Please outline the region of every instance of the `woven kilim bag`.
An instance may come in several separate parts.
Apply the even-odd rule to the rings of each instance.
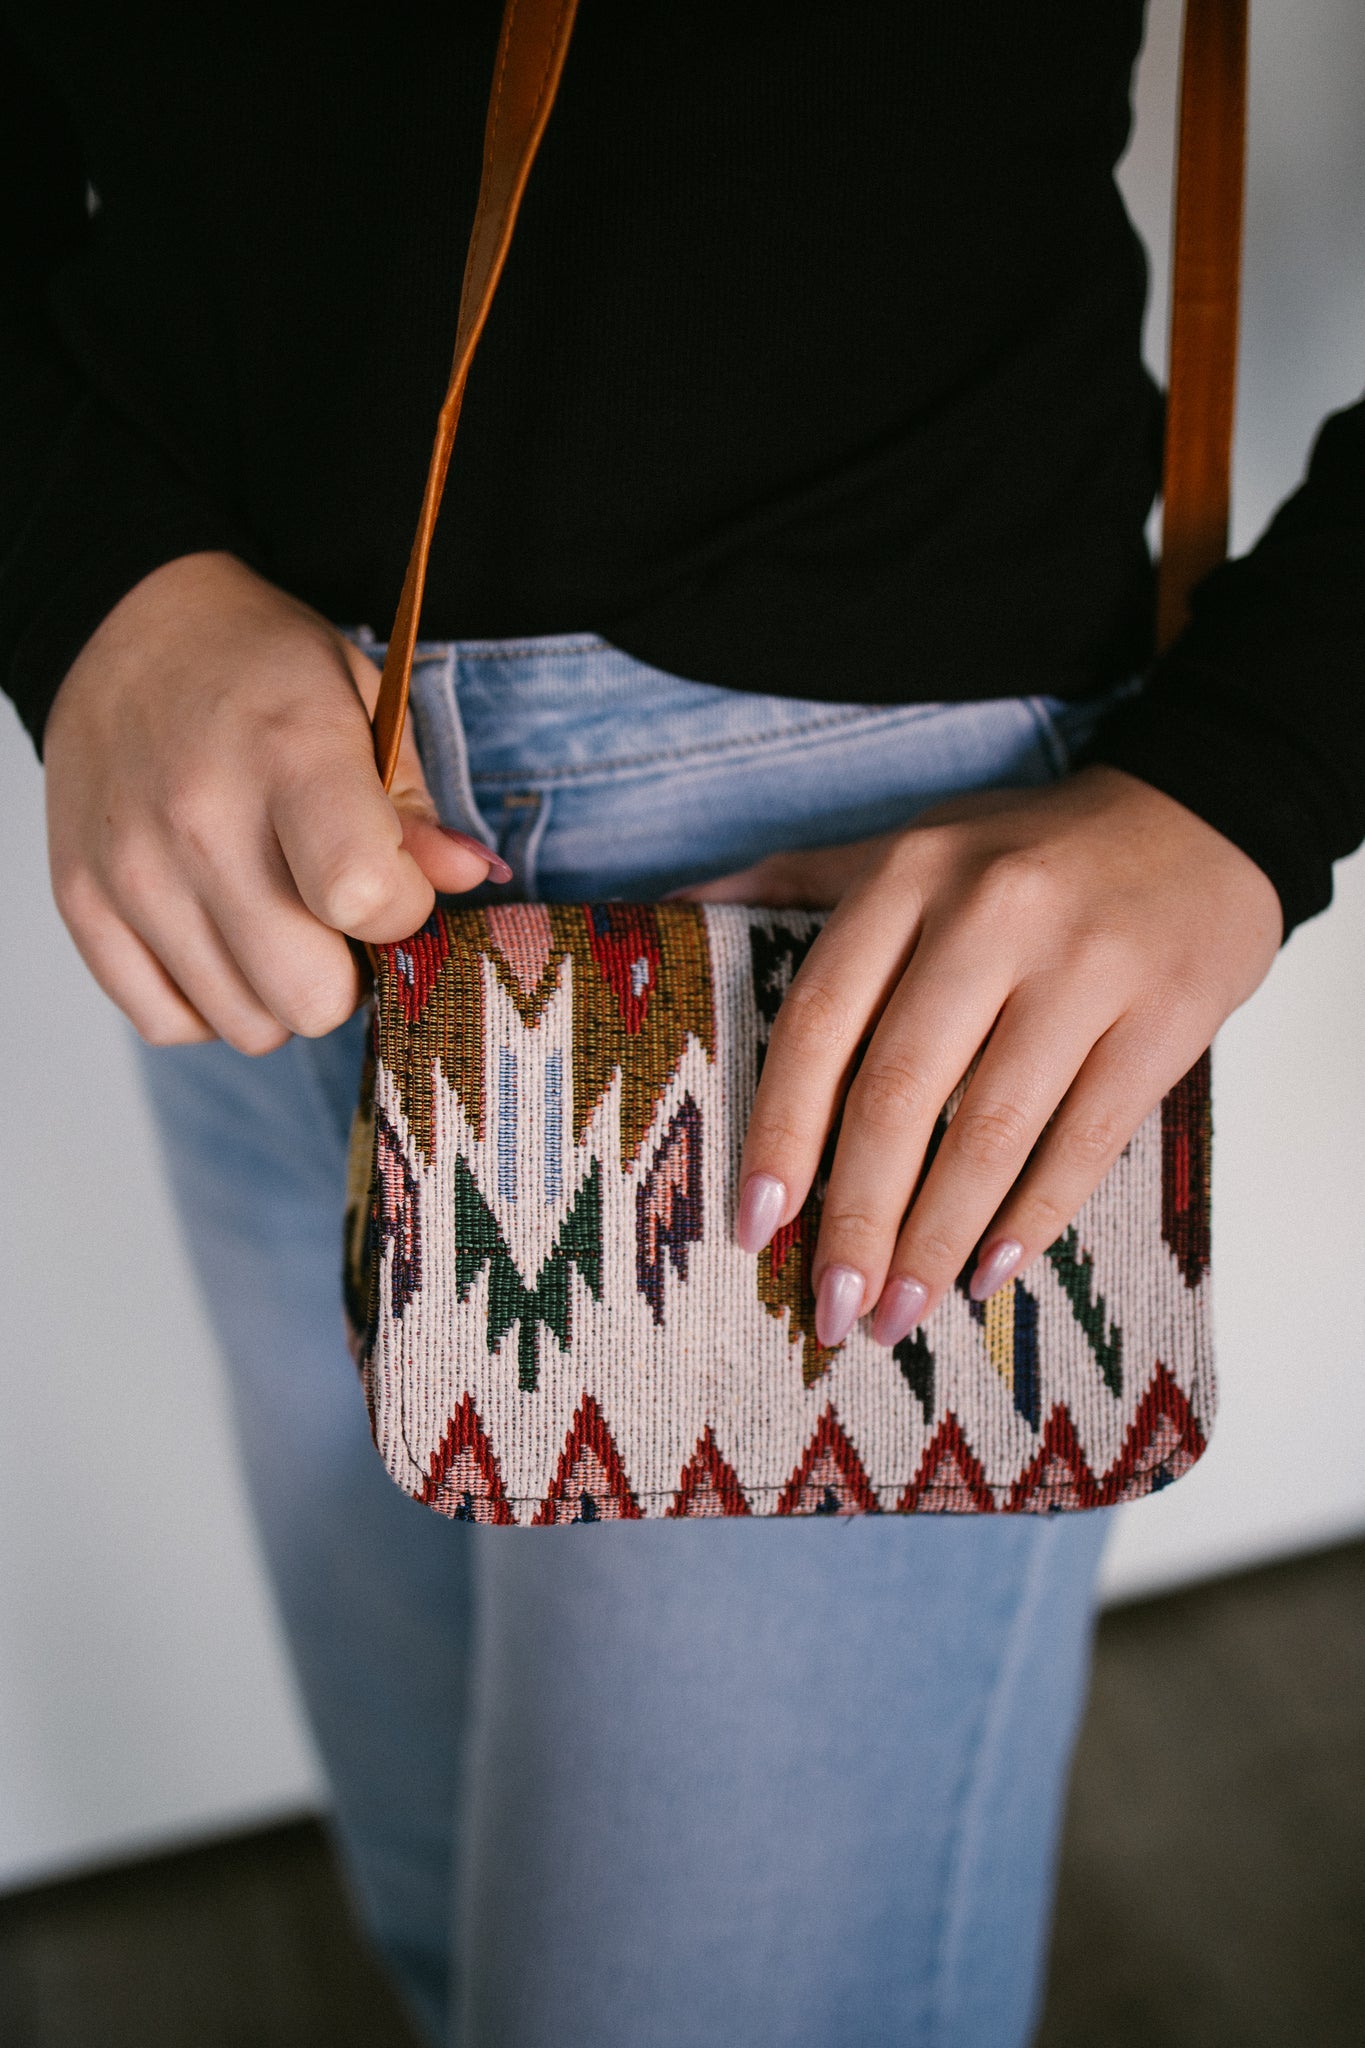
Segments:
[[[374,1041],[355,1127],[346,1252],[347,1302],[377,1445],[396,1483],[442,1514],[497,1524],[726,1515],[1038,1511],[1089,1508],[1151,1493],[1183,1474],[1204,1451],[1215,1407],[1209,1331],[1210,1067],[1207,1054],[1142,1125],[1105,1181],[1046,1254],[982,1305],[971,1302],[963,1278],[913,1336],[886,1351],[860,1325],[836,1348],[818,1343],[810,1275],[822,1186],[756,1260],[733,1242],[740,1147],[773,1017],[822,920],[814,913],[706,906],[610,904],[440,908],[411,940],[374,950]],[[1160,632],[1178,630],[1187,591],[1225,546],[1241,171],[1244,0],[1191,0],[1187,7]],[[388,787],[401,734],[427,558],[467,374],[564,59],[573,0],[510,0],[504,22],[451,381],[375,719],[376,757]],[[965,1080],[939,1120],[936,1142],[962,1097]]]
[[[820,924],[814,915],[712,906],[608,904],[439,910],[414,940],[379,951],[373,1058],[356,1130],[350,1296],[376,1439],[390,1473],[407,1491],[448,1515],[504,1523],[670,1515],[1082,1508],[1138,1496],[1179,1477],[1204,1449],[1215,1399],[1208,1339],[1208,1064],[1206,1057],[1137,1132],[1118,1165],[1044,1258],[982,1305],[960,1285],[894,1353],[874,1344],[862,1324],[834,1351],[818,1344],[809,1278],[819,1194],[755,1261],[734,1244],[734,1199],[740,1147],[766,1039],[783,992]]]

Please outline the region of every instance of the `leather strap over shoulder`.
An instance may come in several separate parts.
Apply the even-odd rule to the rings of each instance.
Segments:
[[[1184,626],[1192,587],[1226,554],[1236,361],[1245,130],[1247,0],[1186,0],[1171,288],[1171,329],[1163,497],[1163,545],[1158,587],[1158,643],[1164,649]],[[527,180],[558,89],[578,0],[506,0],[487,118],[481,185],[465,266],[451,376],[440,414],[414,543],[389,644],[373,725],[376,761],[386,790],[393,780],[406,711],[428,559],[470,365],[502,272]]]
[[[452,368],[438,423],[416,533],[388,649],[373,724],[376,762],[386,790],[392,785],[407,708],[412,660],[417,640],[428,559],[469,370],[501,276],[529,175],[556,96],[576,12],[577,0],[506,0],[486,123],[481,182],[464,271]]]
[[[1223,559],[1227,550],[1236,375],[1246,118],[1247,0],[1186,0],[1172,264],[1168,392],[1164,460],[1162,542],[1157,608],[1157,646],[1167,648],[1185,626],[1192,588]]]

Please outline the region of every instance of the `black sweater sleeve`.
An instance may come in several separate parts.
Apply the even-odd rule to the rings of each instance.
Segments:
[[[1331,864],[1365,840],[1365,405],[1364,401],[1329,418],[1317,438],[1306,478],[1249,554],[1216,570],[1195,592],[1189,628],[1155,667],[1142,693],[1122,704],[1100,729],[1082,758],[1116,765],[1167,792],[1221,831],[1262,867],[1280,894],[1286,934],[1332,900]]]
[[[101,620],[141,578],[171,558],[211,548],[249,554],[244,535],[147,438],[105,402],[63,348],[47,309],[50,284],[97,228],[81,151],[61,106],[18,48],[0,33],[0,677],[38,747],[48,711],[68,667]]]
[[[1142,281],[1108,173],[1123,130],[1095,110],[1125,107],[1137,8],[1021,10],[1032,52],[1045,15],[1058,50],[1090,54],[1080,72],[1030,56],[1029,131],[1053,136],[1021,201],[1005,211],[1019,88],[1009,57],[939,37],[939,10],[865,8],[868,47],[899,52],[868,70],[863,37],[829,38],[821,7],[788,40],[790,89],[764,85],[775,137],[827,142],[794,203],[786,141],[767,152],[767,199],[735,208],[734,167],[755,137],[749,77],[768,79],[768,45],[741,8],[665,10],[641,41],[629,0],[600,1],[576,41],[577,82],[555,114],[556,175],[538,180],[484,352],[428,615],[436,636],[640,628],[630,650],[698,680],[864,703],[1055,687],[1086,695],[1141,659],[1150,406],[1135,354]],[[0,677],[37,742],[65,670],[110,608],[152,568],[205,548],[232,551],[333,616],[382,619],[400,579],[449,343],[450,295],[476,168],[450,142],[480,132],[493,15],[449,6],[363,40],[315,38],[181,9],[176,39],[116,11],[103,39],[55,5],[0,38]],[[1191,626],[1087,750],[1168,792],[1244,848],[1276,885],[1288,930],[1331,900],[1331,863],[1365,837],[1365,402],[1326,424],[1304,483],[1253,550],[1198,591]],[[942,114],[906,128],[900,96],[912,59],[944,64]],[[334,114],[360,90],[393,150],[356,154]],[[874,233],[849,239],[841,194],[892,176],[904,204],[855,212]],[[694,332],[695,262],[705,258],[724,317]],[[683,70],[661,141],[654,101],[662,52]],[[847,256],[836,287],[810,294],[810,249]],[[604,164],[638,160],[654,181],[620,186],[605,203]],[[250,161],[222,173],[245,104],[252,109]],[[861,104],[884,78],[887,115],[847,127],[846,104]],[[858,293],[871,275],[912,280],[904,300]],[[658,202],[673,227],[645,243],[638,208]],[[353,317],[343,281],[369,279],[364,318]],[[612,124],[645,104],[628,155]],[[839,387],[826,435],[809,395]],[[108,215],[88,211],[89,178],[107,186]],[[883,215],[915,224],[905,243],[880,233]]]

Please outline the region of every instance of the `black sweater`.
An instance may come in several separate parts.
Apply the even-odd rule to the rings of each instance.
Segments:
[[[563,86],[469,391],[423,624],[440,638],[594,630],[662,669],[738,689],[867,702],[1095,692],[1150,661],[1152,579],[1142,531],[1159,478],[1160,403],[1138,355],[1145,263],[1111,177],[1126,136],[1142,0],[584,0]],[[65,670],[99,620],[140,577],[177,554],[226,548],[338,620],[386,629],[397,596],[449,354],[499,8],[495,0],[338,11],[288,0],[22,9],[0,3],[0,673],[36,740]],[[1245,848],[1277,885],[1289,927],[1330,900],[1330,863],[1365,837],[1365,404],[1328,423],[1305,483],[1252,554],[1205,585],[1191,630],[1091,750],[1170,792]]]

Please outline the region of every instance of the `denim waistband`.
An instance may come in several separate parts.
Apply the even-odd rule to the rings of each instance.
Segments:
[[[776,781],[818,813],[830,793],[856,808],[859,791],[878,789],[892,816],[899,792],[905,813],[960,789],[1044,780],[1065,772],[1071,752],[1119,691],[1075,705],[1053,697],[1019,696],[969,702],[849,703],[753,693],[683,679],[654,668],[592,634],[420,643],[414,660],[411,707],[415,736],[441,816],[512,854],[541,846],[549,814],[620,820],[627,810],[709,815],[724,803],[768,804]],[[361,627],[349,635],[373,659],[382,660],[383,644]]]

